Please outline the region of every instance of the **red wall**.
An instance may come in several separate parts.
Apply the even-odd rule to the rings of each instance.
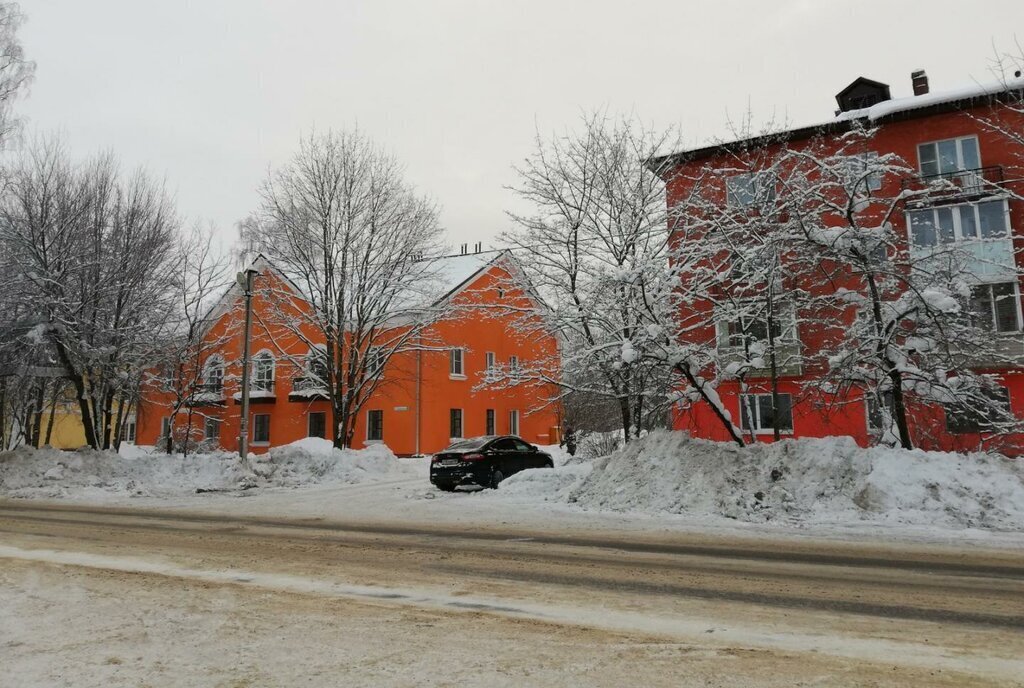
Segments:
[[[908,167],[916,168],[918,163],[917,144],[965,136],[977,136],[982,167],[1001,165],[1004,171],[1005,187],[1018,197],[1024,194],[1024,147],[1010,145],[1004,136],[981,125],[977,118],[993,114],[987,108],[943,113],[883,124],[865,149],[882,153],[894,153],[902,158]],[[842,333],[820,324],[823,319],[805,311],[800,313],[799,337],[805,353],[802,376],[783,379],[779,391],[793,395],[794,437],[851,436],[864,446],[870,442],[863,402],[856,393],[847,398],[837,398],[820,392],[817,381],[825,362],[813,356],[813,352],[822,350],[830,338]],[[941,408],[910,408],[915,443],[926,448],[965,451],[990,446],[988,439],[976,435],[955,435],[945,432],[945,417]],[[692,179],[706,166],[735,169],[744,163],[731,156],[690,161],[666,173],[669,209],[684,203],[692,189]],[[675,408],[673,415],[675,428],[703,438],[726,441],[731,439],[705,403],[699,402],[688,408]],[[1024,373],[1018,369],[988,371],[999,374],[1010,395],[1012,411],[1020,418],[1024,418]],[[1024,201],[1010,199],[1009,203],[1011,228],[1019,263],[1024,270]],[[693,335],[711,342],[714,337],[714,320],[710,303],[696,303],[690,311],[680,313],[681,318],[706,320],[710,325]],[[718,391],[735,424],[739,425],[739,382],[729,381],[722,384]],[[1024,454],[1024,436],[1002,438],[1000,449],[1010,454]],[[893,197],[901,192],[901,179],[889,178],[877,193],[881,197]],[[907,241],[906,215],[898,211],[893,219],[898,236]],[[1024,132],[1024,115],[1001,112],[1010,119],[1004,123]],[[769,391],[765,379],[751,382],[752,391]],[[788,286],[822,292],[822,285],[804,284]],[[777,146],[763,148],[762,154],[769,156],[777,151]],[[807,143],[789,142],[789,149],[798,149]],[[757,170],[756,160],[746,160],[750,170]],[[771,433],[757,437],[761,441],[771,441]],[[1023,280],[1019,291],[1024,294]]]
[[[526,295],[508,286],[508,272],[495,264],[451,298],[458,307],[453,315],[432,325],[424,337],[435,350],[396,353],[385,367],[381,384],[359,413],[352,447],[366,446],[368,411],[383,410],[384,443],[398,455],[436,452],[449,444],[449,410],[462,408],[465,438],[484,434],[487,409],[495,409],[497,434],[509,433],[509,410],[519,410],[519,435],[528,441],[543,444],[558,442],[559,405],[545,402],[558,394],[554,386],[525,383],[500,389],[482,387],[486,351],[494,352],[498,365],[506,364],[513,354],[526,366],[533,360],[557,371],[558,349],[556,340],[551,334],[518,336],[514,323],[519,317],[494,306],[503,305],[526,309],[533,305]],[[269,292],[279,294],[288,288],[272,271],[265,270],[256,277],[253,302],[252,356],[265,349],[276,355],[274,399],[251,398],[250,415],[269,413],[271,445],[277,446],[307,437],[309,413],[324,412],[328,424],[332,423],[329,402],[325,400],[289,400],[293,378],[302,375],[302,371],[283,359],[282,352],[299,358],[308,352],[308,345],[283,327],[273,327],[273,307],[265,295]],[[224,340],[215,349],[226,361],[224,403],[193,407],[193,424],[201,438],[205,414],[222,420],[219,446],[237,452],[241,406],[232,398],[239,390],[243,311],[240,297],[220,316],[206,337],[211,341]],[[169,414],[170,396],[146,389],[138,410],[137,444],[155,445],[161,433],[161,419]],[[449,375],[449,348],[465,347],[463,378]],[[189,407],[181,409],[174,424],[179,434],[188,422]],[[269,447],[252,444],[252,452],[264,452]],[[295,298],[293,308],[304,308],[302,300]],[[313,332],[305,333],[313,341],[319,341]],[[250,417],[250,438],[254,426]]]

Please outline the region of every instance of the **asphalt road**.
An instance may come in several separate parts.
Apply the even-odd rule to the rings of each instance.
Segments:
[[[291,632],[298,643],[325,605],[340,605],[347,611],[316,623],[321,630],[345,617],[347,633],[322,638],[326,648],[353,650],[351,629],[388,647],[399,641],[423,661],[435,656],[438,684],[527,685],[590,685],[809,685],[1024,686],[1024,552],[839,542],[777,540],[695,535],[625,535],[613,533],[434,528],[427,524],[351,524],[313,519],[296,520],[0,501],[0,559],[8,601],[21,599],[11,592],[26,589],[26,576],[64,576],[90,592],[77,602],[89,609],[114,590],[133,591],[141,598],[160,590],[152,604],[172,610],[198,591],[231,589],[256,629],[263,620],[285,646]],[[426,614],[452,638],[460,638],[465,660],[454,661],[450,644],[440,647],[401,623],[379,624],[377,615]],[[19,626],[29,640],[13,652],[0,641],[0,657],[33,672],[29,658],[74,656]],[[482,669],[469,660],[505,637],[515,649],[501,652],[503,669]],[[347,672],[348,681],[404,686],[400,673],[387,678]],[[281,685],[256,658],[255,680],[237,685]],[[554,637],[565,644],[561,652],[545,654]],[[302,665],[327,661],[322,652]],[[314,612],[295,612],[315,600]],[[373,656],[375,643],[358,656]]]

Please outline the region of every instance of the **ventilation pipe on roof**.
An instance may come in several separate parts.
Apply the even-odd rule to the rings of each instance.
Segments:
[[[460,254],[463,255],[467,255],[468,251],[468,243],[462,243],[460,249]]]
[[[923,69],[913,71],[911,75],[914,96],[921,96],[929,93],[929,81],[925,71]]]

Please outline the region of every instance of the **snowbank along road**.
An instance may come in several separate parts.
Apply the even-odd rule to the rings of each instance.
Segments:
[[[0,503],[0,599],[6,612],[0,626],[0,685],[225,685],[429,685],[960,686],[1024,686],[1024,552],[1012,551],[741,538],[678,533],[666,535],[511,530],[400,524],[378,525],[6,501]]]

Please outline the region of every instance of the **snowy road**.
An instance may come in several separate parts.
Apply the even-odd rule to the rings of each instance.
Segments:
[[[340,685],[522,685],[871,686],[879,685],[1022,686],[1024,662],[1024,552],[915,546],[875,547],[861,543],[790,541],[678,533],[654,535],[536,530],[396,524],[383,525],[0,501],[0,664],[7,668],[0,685]]]

